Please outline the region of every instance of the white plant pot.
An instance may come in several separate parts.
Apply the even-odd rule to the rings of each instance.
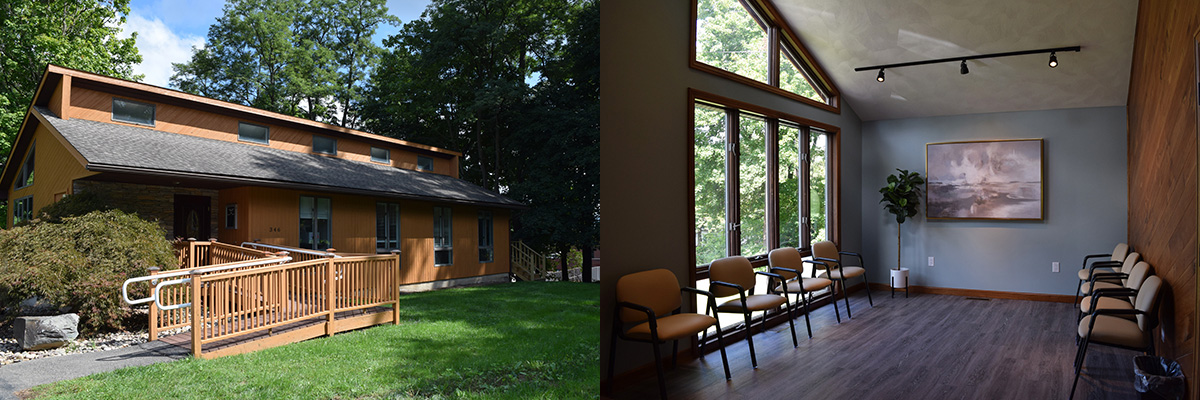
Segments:
[[[891,276],[891,283],[893,288],[907,288],[910,269],[906,268],[902,268],[898,270],[894,269],[889,269]]]

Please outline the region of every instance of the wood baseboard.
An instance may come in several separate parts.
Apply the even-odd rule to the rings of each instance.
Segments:
[[[948,288],[912,285],[910,287],[911,293],[922,293],[959,296],[966,297],[976,297],[998,299],[1025,300],[1036,301],[1066,303],[1074,303],[1074,296],[1070,295],[1046,294],[1018,292]],[[871,287],[876,290],[885,291],[890,292],[891,288],[888,284],[880,283],[871,283]]]

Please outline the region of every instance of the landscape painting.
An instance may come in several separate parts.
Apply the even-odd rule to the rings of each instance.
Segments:
[[[1043,220],[1043,139],[1015,140],[933,143],[927,144],[927,186],[926,217],[932,219],[980,219]]]

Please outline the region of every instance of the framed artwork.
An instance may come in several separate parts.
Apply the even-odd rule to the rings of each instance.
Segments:
[[[930,219],[988,219],[1011,220],[1044,220],[1043,138],[1010,140],[928,143],[926,149],[926,216]]]

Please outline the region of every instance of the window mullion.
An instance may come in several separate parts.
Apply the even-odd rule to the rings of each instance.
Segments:
[[[779,121],[775,119],[767,119],[766,124],[765,142],[767,146],[766,153],[766,164],[767,186],[765,191],[766,199],[766,219],[767,251],[780,247],[779,228],[779,195],[778,191],[779,179],[778,169],[779,161],[779,150],[778,146],[779,130]]]
[[[802,126],[800,136],[801,142],[796,144],[799,146],[798,153],[801,157],[800,164],[801,168],[800,179],[801,184],[798,186],[801,203],[799,214],[801,221],[802,233],[803,247],[811,249],[812,243],[811,198],[811,156],[810,152],[811,134],[811,129],[807,126]]]
[[[768,73],[768,82],[769,86],[780,87],[780,64],[781,60],[779,56],[780,42],[779,29],[772,25],[768,25],[767,33],[768,33],[767,53]]]
[[[741,232],[739,168],[740,158],[739,145],[740,119],[737,109],[726,109],[726,227],[727,231],[726,256],[741,254]]]

